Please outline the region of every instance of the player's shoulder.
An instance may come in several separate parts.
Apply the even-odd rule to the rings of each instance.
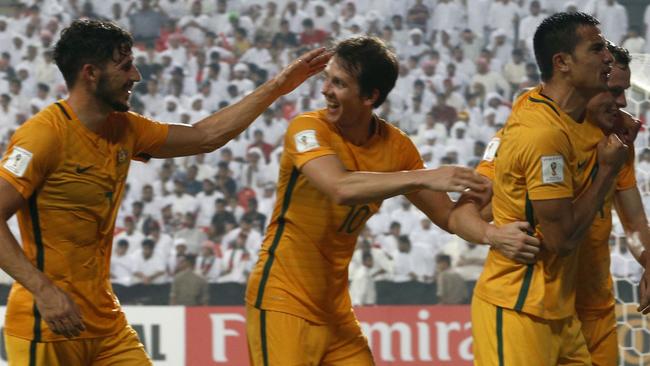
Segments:
[[[316,110],[312,111],[304,112],[297,115],[290,121],[290,124],[303,123],[309,123],[326,124],[327,122],[325,115],[325,109]]]
[[[508,124],[534,128],[539,128],[545,125],[556,126],[565,124],[563,114],[558,105],[550,98],[541,92],[541,85],[527,90],[520,94],[516,99],[513,105],[511,115],[509,119]]]
[[[294,117],[289,123],[287,132],[290,133],[297,132],[308,129],[313,130],[317,130],[321,134],[328,132],[334,132],[330,124],[327,120],[325,114],[325,110],[319,110],[301,113]]]
[[[127,111],[125,112],[114,112],[109,115],[110,122],[112,126],[118,125],[122,126],[126,126],[133,125],[139,123],[147,122],[156,123],[156,121],[150,118],[133,111]]]
[[[61,103],[57,102],[49,105],[31,117],[18,128],[17,132],[31,134],[37,133],[41,136],[45,134],[56,134],[61,132],[69,125],[71,118],[69,112]]]
[[[375,118],[377,125],[377,132],[380,136],[393,142],[398,141],[406,141],[411,142],[411,138],[406,133],[396,126],[389,122],[381,118],[376,116]]]

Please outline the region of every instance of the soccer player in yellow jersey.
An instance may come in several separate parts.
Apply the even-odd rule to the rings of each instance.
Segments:
[[[151,365],[150,361],[133,330],[128,325],[109,282],[110,257],[114,225],[131,159],[163,158],[209,152],[217,148],[242,131],[278,97],[292,90],[307,78],[323,69],[330,55],[322,49],[309,52],[239,102],[216,113],[191,126],[159,123],[128,111],[131,88],[141,77],[133,62],[131,35],[111,22],[78,20],[63,30],[54,50],[55,60],[65,79],[70,97],[50,105],[23,124],[12,137],[6,153],[0,162],[0,211],[3,219],[0,225],[0,267],[17,280],[9,295],[5,324],[5,342],[9,364],[13,366],[34,365],[50,366],[65,365]],[[5,222],[17,212],[23,243],[21,249]]]
[[[535,228],[534,234],[544,240],[536,259],[526,258],[525,265],[495,250],[490,250],[484,270],[474,292],[472,311],[475,361],[476,365],[590,365],[591,361],[575,312],[575,286],[578,244],[582,242],[620,167],[626,157],[626,148],[615,135],[592,142],[585,139],[592,124],[584,123],[585,109],[588,101],[607,87],[607,77],[612,59],[594,18],[582,13],[559,13],[545,19],[537,29],[534,39],[535,53],[544,84],[522,95],[515,103],[512,114],[504,127],[494,161],[495,173],[492,209],[497,227],[515,220],[527,219]]]
[[[373,113],[373,109],[381,105],[394,85],[398,74],[398,64],[395,56],[380,40],[370,37],[356,37],[339,42],[326,69],[322,91],[327,103],[326,109],[305,113],[292,120],[286,132],[278,182],[278,199],[260,253],[259,260],[250,276],[246,295],[247,311],[247,335],[252,365],[373,365],[372,355],[353,312],[349,295],[347,270],[359,234],[368,218],[378,211],[383,199],[403,194],[439,226],[447,228],[447,215],[453,204],[444,192],[470,189],[478,193],[484,191],[486,181],[472,170],[460,167],[444,166],[437,169],[426,169],[414,145],[406,135]],[[503,232],[519,230],[513,225],[502,228]]]
[[[583,242],[578,256],[576,298],[575,303],[578,317],[581,321],[581,328],[594,366],[616,365],[618,351],[614,307],[615,301],[613,293],[610,269],[610,255],[608,242],[611,229],[611,210],[612,202],[616,197],[619,214],[628,232],[635,232],[642,238],[640,248],[631,248],[637,258],[645,246],[649,247],[650,232],[640,196],[634,177],[634,152],[632,145],[639,126],[638,122],[618,109],[626,107],[625,91],[630,85],[629,55],[625,49],[609,44],[608,48],[614,57],[614,62],[608,83],[608,90],[598,94],[590,100],[587,106],[587,121],[593,126],[585,130],[585,140],[590,140],[591,144],[583,144],[585,149],[591,149],[606,134],[616,133],[629,147],[628,158],[616,179],[616,187],[607,194],[603,205],[598,213]],[[522,263],[534,263],[540,248],[522,245],[518,247],[510,246],[495,247],[503,256]],[[499,130],[489,145],[483,160],[477,168],[478,172],[491,180],[494,179],[494,164],[495,147],[501,139],[503,130]],[[478,209],[461,205],[450,217],[450,227],[455,228],[461,222],[467,223],[478,218]],[[492,221],[490,212],[485,215],[486,221]],[[466,209],[475,210],[469,214]]]
[[[588,107],[588,119],[594,122],[601,129],[597,135],[616,133],[629,145],[628,160],[616,179],[616,186],[607,195],[604,203],[594,221],[580,250],[578,262],[576,298],[576,310],[582,325],[582,331],[591,355],[593,366],[604,366],[617,364],[618,348],[616,329],[615,304],[610,267],[610,254],[609,241],[612,225],[611,211],[614,202],[620,219],[629,238],[629,243],[634,244],[631,251],[644,267],[648,268],[647,258],[642,259],[640,255],[644,249],[650,248],[650,232],[642,200],[636,184],[634,163],[635,157],[633,146],[634,134],[622,133],[621,121],[629,119],[619,110],[627,106],[624,92],[630,85],[629,53],[625,49],[609,44],[609,49],[614,57],[613,67],[608,83],[609,91],[599,94],[590,100]],[[647,270],[643,277],[648,275]]]

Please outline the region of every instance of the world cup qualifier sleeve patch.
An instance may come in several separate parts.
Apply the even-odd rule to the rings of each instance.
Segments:
[[[555,155],[551,156],[542,156],[541,160],[542,162],[542,179],[543,183],[558,183],[564,181],[564,158],[560,155]]]
[[[24,174],[33,156],[32,153],[20,147],[15,146],[7,159],[3,165],[4,168],[13,174],[18,177],[22,177]]]
[[[494,160],[500,144],[500,138],[496,137],[494,137],[489,143],[486,148],[483,156],[483,160],[490,162]]]
[[[297,152],[303,152],[311,150],[320,146],[316,137],[316,130],[304,130],[297,133],[294,136],[295,143]]]

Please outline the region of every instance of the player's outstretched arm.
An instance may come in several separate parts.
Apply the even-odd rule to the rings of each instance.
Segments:
[[[626,233],[629,250],[644,268],[644,272],[639,285],[639,306],[638,310],[645,314],[650,313],[650,254],[650,229],[641,196],[637,186],[629,189],[616,192],[614,201],[616,210]]]
[[[15,188],[5,180],[0,177],[0,254],[0,267],[19,283],[32,293],[37,307],[43,319],[54,333],[63,335],[69,338],[78,336],[85,328],[83,324],[81,313],[77,306],[67,294],[55,285],[27,259],[22,249],[9,229],[7,222],[19,208],[26,204],[25,200]]]
[[[532,200],[532,205],[535,216],[541,227],[541,231],[544,237],[544,243],[546,248],[561,255],[567,255],[575,250],[586,234],[603,202],[606,194],[612,186],[619,170],[627,156],[627,148],[617,136],[613,134],[602,139],[598,146],[598,160],[599,168],[595,178],[590,187],[574,202],[569,198],[562,199]]]
[[[157,158],[162,158],[192,155],[214,151],[225,144],[244,130],[279,97],[290,92],[311,76],[323,70],[331,56],[323,47],[306,53],[294,61],[277,75],[259,87],[239,102],[222,109],[193,125],[173,124],[169,126],[169,133],[166,141],[153,156]]]
[[[420,190],[425,190],[443,192],[461,192],[467,189],[475,191],[482,191],[487,188],[485,180],[473,170],[458,166],[444,166],[437,169],[428,169],[394,172],[377,172],[347,171],[336,155],[325,155],[309,161],[302,167],[301,171],[318,190],[327,195],[336,203],[342,205],[350,205],[374,202],[395,196],[414,192]]]
[[[527,264],[534,263],[540,250],[540,240],[529,234],[534,230],[528,222],[519,221],[510,223],[499,227],[493,224],[488,223],[482,212],[481,208],[474,200],[461,196],[449,216],[449,227],[450,231],[468,241],[480,244],[487,244],[491,246],[503,255],[517,262]]]

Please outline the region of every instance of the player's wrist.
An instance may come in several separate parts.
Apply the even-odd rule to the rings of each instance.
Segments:
[[[486,223],[485,230],[485,234],[483,239],[483,243],[488,245],[491,247],[496,248],[497,244],[495,239],[495,235],[498,229],[494,225]]]

